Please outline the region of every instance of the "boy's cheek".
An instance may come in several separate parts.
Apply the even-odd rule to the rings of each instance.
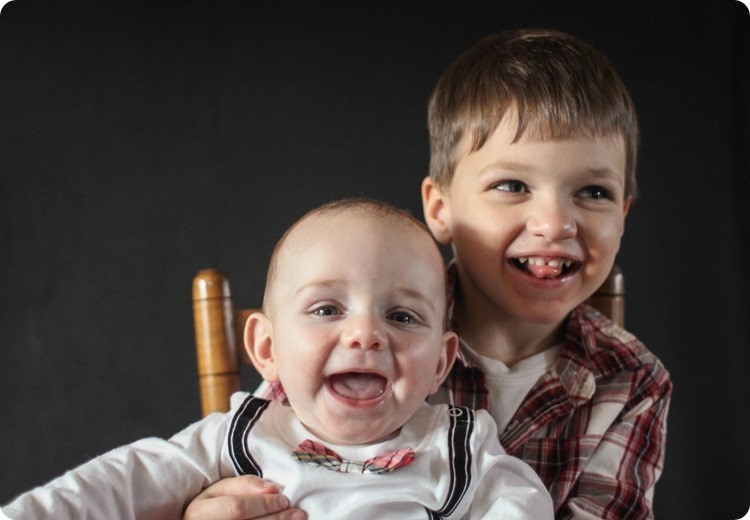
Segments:
[[[440,243],[444,245],[452,245],[452,238],[450,234],[447,230],[441,230],[439,231],[432,231],[434,238]]]

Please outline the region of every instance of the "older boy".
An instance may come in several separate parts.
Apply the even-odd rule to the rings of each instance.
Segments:
[[[462,343],[462,353],[438,400],[489,409],[499,426],[500,440],[508,452],[525,460],[536,470],[552,493],[558,518],[651,518],[654,486],[663,468],[667,410],[672,388],[667,371],[642,343],[582,302],[603,282],[613,264],[635,189],[635,169],[638,134],[635,112],[627,90],[605,57],[587,44],[557,31],[523,30],[486,38],[458,59],[442,74],[430,102],[431,171],[422,189],[425,218],[436,239],[453,247],[456,300],[454,322]]]
[[[451,265],[456,297],[454,323],[463,343],[459,358],[441,391],[432,400],[489,409],[498,424],[504,449],[528,462],[543,479],[553,498],[557,518],[651,518],[654,487],[663,469],[667,414],[672,386],[665,367],[636,338],[581,302],[593,293],[609,273],[620,244],[625,218],[636,191],[635,173],[638,138],[637,120],[630,96],[608,59],[589,45],[569,35],[549,30],[519,30],[485,38],[456,60],[440,78],[430,102],[431,171],[422,188],[425,218],[436,239],[452,246],[456,261]],[[256,483],[223,481],[206,490],[188,509],[186,519],[195,511],[210,513],[230,503],[252,514],[279,512],[268,495],[262,500],[251,496]]]
[[[245,346],[254,365],[267,381],[282,383],[291,406],[238,393],[228,414],[213,414],[167,441],[152,439],[114,450],[21,497],[6,509],[13,518],[180,518],[185,501],[207,484],[229,475],[256,475],[281,485],[289,502],[304,509],[313,518],[466,518],[552,518],[552,502],[541,480],[527,464],[504,453],[497,440],[496,424],[485,411],[446,405],[429,406],[424,399],[438,389],[454,362],[458,339],[447,327],[445,270],[441,256],[428,230],[410,214],[370,199],[346,199],[311,211],[287,231],[275,250],[270,265],[262,313],[251,314],[245,328]]]

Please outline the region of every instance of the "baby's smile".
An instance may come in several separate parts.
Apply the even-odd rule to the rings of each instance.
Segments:
[[[326,378],[326,386],[331,393],[337,397],[346,401],[352,401],[360,404],[371,401],[380,399],[385,393],[388,387],[388,381],[384,376],[370,372],[361,372],[351,371],[334,374]]]

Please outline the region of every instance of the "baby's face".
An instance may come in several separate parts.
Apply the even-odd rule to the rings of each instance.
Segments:
[[[305,220],[292,232],[279,256],[277,274],[269,302],[269,314],[273,329],[273,351],[275,366],[290,403],[305,426],[324,440],[340,444],[362,444],[384,439],[395,433],[429,395],[437,390],[452,362],[455,352],[455,334],[444,333],[445,297],[445,278],[442,258],[428,235],[391,217],[383,218],[348,212],[342,215],[318,215]]]

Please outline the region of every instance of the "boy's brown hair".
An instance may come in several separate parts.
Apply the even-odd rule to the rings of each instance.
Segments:
[[[620,77],[605,55],[582,40],[558,31],[542,29],[520,29],[486,37],[456,59],[440,77],[429,102],[428,119],[431,149],[430,175],[439,185],[450,186],[457,161],[457,147],[464,135],[471,135],[471,151],[477,151],[497,127],[508,108],[516,109],[518,116],[517,140],[526,132],[548,139],[562,139],[574,136],[603,137],[623,135],[626,151],[625,196],[635,197],[637,192],[635,174],[639,132],[634,104]]]

